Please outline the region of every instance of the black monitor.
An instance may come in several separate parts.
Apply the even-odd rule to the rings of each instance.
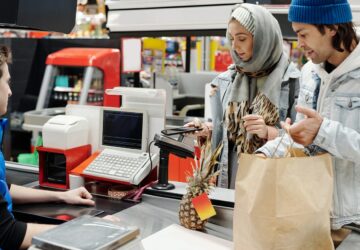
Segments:
[[[146,152],[147,125],[147,116],[146,112],[137,110],[132,110],[120,108],[103,108],[101,115],[100,143],[102,148],[108,148],[132,151]]]

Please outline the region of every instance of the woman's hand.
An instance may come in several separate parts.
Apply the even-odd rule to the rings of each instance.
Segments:
[[[252,115],[247,115],[243,117],[244,122],[244,126],[247,132],[251,134],[255,134],[260,138],[264,139],[268,139],[268,126],[266,125],[264,120],[262,116],[251,114]]]
[[[60,193],[60,199],[64,202],[68,204],[81,205],[85,205],[94,206],[95,204],[96,203],[92,200],[92,195],[83,187],[81,187],[79,188],[63,192]]]
[[[196,118],[193,121],[188,123],[183,126],[186,127],[190,127],[201,128],[201,130],[194,132],[193,135],[195,135],[197,137],[211,137],[211,133],[213,128],[213,126],[211,122],[201,122],[200,119]]]

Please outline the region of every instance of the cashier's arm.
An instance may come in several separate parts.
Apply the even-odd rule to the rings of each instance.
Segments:
[[[27,223],[27,230],[23,241],[21,245],[21,249],[26,249],[30,247],[31,243],[32,237],[45,231],[53,228],[57,226],[55,225],[39,224]],[[102,218],[104,219],[115,222],[120,222],[120,219],[117,217],[110,215],[108,215]]]
[[[63,202],[68,204],[87,205],[92,206],[95,204],[93,200],[91,200],[92,197],[90,193],[83,187],[63,192],[59,192],[42,190],[29,188],[15,185],[11,185],[10,192],[12,199],[15,204],[33,203],[50,202]]]
[[[57,226],[55,225],[39,224],[27,223],[27,228],[25,236],[23,241],[21,245],[21,249],[26,249],[30,247],[31,243],[32,237],[40,233],[55,227]]]
[[[12,184],[10,189],[10,193],[15,204],[31,203],[50,202],[64,202],[70,204],[90,205],[94,205],[91,194],[83,187],[76,189],[63,192],[59,192],[42,190],[35,189],[19,186]],[[55,225],[37,224],[28,223],[26,233],[23,241],[21,245],[21,249],[25,249],[30,246],[32,237],[37,234],[55,227]]]

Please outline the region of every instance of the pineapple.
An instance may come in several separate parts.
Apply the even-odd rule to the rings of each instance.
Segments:
[[[202,221],[199,217],[191,201],[193,198],[198,196],[205,192],[208,194],[215,185],[216,176],[219,174],[219,171],[214,172],[214,168],[217,163],[217,160],[222,148],[222,144],[217,148],[213,154],[211,151],[211,145],[210,140],[206,140],[206,141],[201,148],[201,156],[199,161],[195,156],[195,165],[192,166],[193,170],[193,175],[188,177],[187,180],[188,181],[187,192],[183,197],[180,204],[179,218],[181,225],[189,229],[198,230],[203,230],[207,220]]]

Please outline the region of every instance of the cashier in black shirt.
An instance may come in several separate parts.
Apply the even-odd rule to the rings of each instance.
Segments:
[[[12,213],[12,203],[28,203],[51,202],[63,202],[71,204],[94,205],[91,194],[83,187],[65,192],[58,192],[33,189],[15,185],[8,186],[6,182],[5,164],[2,152],[0,149],[0,249],[5,250],[11,250],[28,248],[34,235],[54,227],[54,225],[36,224],[19,222],[14,217]],[[7,111],[7,107],[8,99],[12,93],[9,85],[10,81],[10,77],[8,67],[11,55],[9,50],[6,46],[0,45],[0,116],[4,115]],[[5,119],[0,119],[0,138],[2,142],[3,129],[6,123]]]

